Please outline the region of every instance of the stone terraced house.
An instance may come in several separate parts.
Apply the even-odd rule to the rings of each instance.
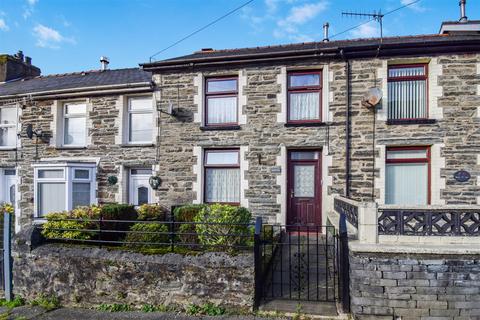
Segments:
[[[26,72],[24,80],[6,80],[0,87],[0,200],[16,202],[18,229],[46,213],[91,203],[126,202],[136,204],[156,202],[168,208],[187,203],[227,203],[246,207],[266,222],[284,225],[338,225],[339,215],[346,214],[352,238],[350,261],[352,312],[357,316],[452,317],[474,315],[474,300],[480,293],[478,282],[480,245],[480,21],[443,22],[439,34],[320,42],[226,50],[205,49],[186,56],[142,64],[140,69],[98,70],[70,74],[42,76]],[[149,184],[150,175],[161,178],[161,186],[153,191]],[[31,62],[18,55],[7,62],[31,66]],[[33,138],[26,136],[29,124],[33,130]]]

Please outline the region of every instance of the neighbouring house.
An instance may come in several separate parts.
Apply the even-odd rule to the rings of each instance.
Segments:
[[[157,131],[156,121],[157,113],[153,103],[151,74],[138,68],[109,70],[104,62],[103,69],[74,73],[43,76],[29,71],[16,74],[16,78],[0,84],[0,115],[1,121],[0,150],[0,200],[14,203],[17,210],[16,229],[31,224],[33,219],[43,217],[46,213],[69,210],[77,206],[99,203],[119,202],[136,204],[157,202],[148,180],[154,170],[158,155],[156,147]],[[10,70],[10,62],[21,64],[21,57],[8,57],[6,70]],[[31,124],[33,133],[31,138],[27,136],[27,128]],[[22,63],[31,66],[31,59]]]

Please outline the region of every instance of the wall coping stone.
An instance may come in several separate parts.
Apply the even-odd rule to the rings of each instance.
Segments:
[[[480,254],[480,244],[446,244],[444,243],[436,245],[432,244],[407,243],[397,244],[387,244],[383,243],[379,244],[369,244],[361,243],[357,240],[349,241],[349,249],[354,252],[377,253],[388,253],[399,254],[403,253],[414,254],[434,254],[457,255],[476,255]]]

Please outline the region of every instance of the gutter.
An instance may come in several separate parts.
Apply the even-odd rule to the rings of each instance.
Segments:
[[[28,93],[24,93],[0,96],[0,100],[7,99],[16,99],[24,97],[36,97],[44,99],[55,97],[80,96],[85,95],[94,95],[122,92],[128,92],[146,90],[150,90],[154,87],[152,82],[141,82],[139,83],[132,83],[115,85],[95,86],[79,88],[72,88],[56,90],[52,90]]]

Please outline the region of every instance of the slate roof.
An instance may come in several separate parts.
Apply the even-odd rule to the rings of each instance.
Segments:
[[[210,59],[215,60],[225,59],[248,55],[280,54],[282,53],[291,54],[297,51],[318,49],[316,50],[325,50],[339,48],[344,48],[351,49],[372,46],[378,46],[380,42],[380,38],[367,38],[363,39],[359,39],[341,40],[325,42],[311,42],[259,47],[228,49],[205,51],[198,51],[191,54],[172,58],[149,63],[142,64],[145,68],[166,65],[170,65],[176,62],[180,63],[183,62],[206,61]],[[448,35],[432,34],[430,35],[400,36],[392,37],[384,37],[382,44],[386,46],[391,45],[427,44],[438,43],[447,43],[465,41],[480,41],[479,35]]]
[[[151,73],[138,68],[127,68],[129,69],[96,70],[71,73],[40,76],[25,80],[12,81],[0,84],[0,97],[10,95],[36,93],[46,91],[52,91],[66,89],[77,89],[100,86],[128,84],[148,83],[152,81]]]

